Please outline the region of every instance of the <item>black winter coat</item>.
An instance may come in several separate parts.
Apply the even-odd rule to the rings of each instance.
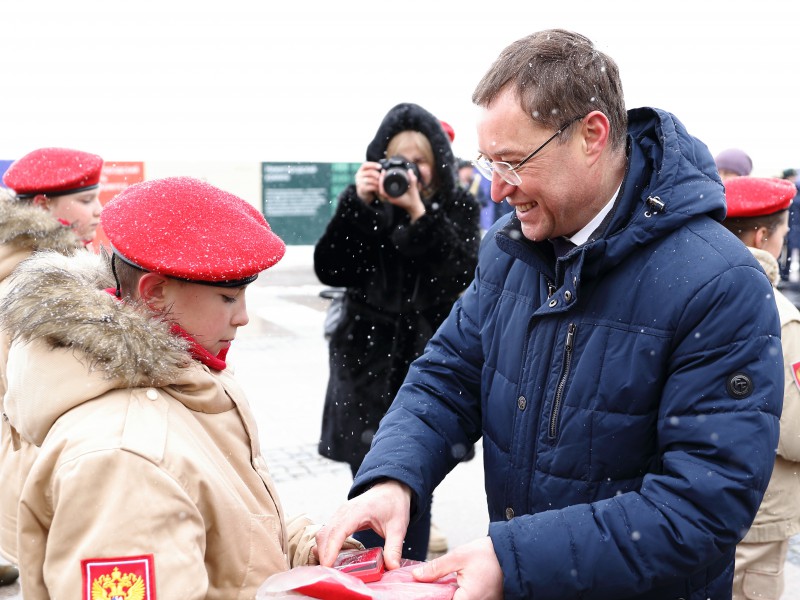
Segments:
[[[432,144],[439,185],[436,195],[424,201],[427,213],[412,224],[406,210],[378,200],[368,205],[358,198],[353,184],[341,193],[336,212],[314,249],[314,267],[319,280],[326,285],[347,288],[344,320],[330,338],[329,356],[330,376],[326,395],[319,452],[324,456],[358,466],[369,448],[374,433],[406,375],[410,363],[422,353],[427,342],[449,312],[455,300],[473,278],[479,244],[479,207],[473,196],[457,186],[455,163],[450,144],[436,117],[415,104],[399,104],[388,113],[367,151],[367,161],[384,159],[387,144],[396,133],[408,130],[421,131]]]

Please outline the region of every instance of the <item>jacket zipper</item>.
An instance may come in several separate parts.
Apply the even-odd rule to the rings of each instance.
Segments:
[[[568,327],[564,350],[562,374],[560,378],[557,386],[552,408],[549,424],[549,437],[552,439],[556,437],[557,431],[558,416],[564,391],[570,370],[576,325],[571,322]]]

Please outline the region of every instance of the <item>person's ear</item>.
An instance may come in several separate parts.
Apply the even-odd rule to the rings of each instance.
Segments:
[[[147,272],[140,277],[137,288],[140,299],[150,308],[157,311],[163,311],[166,307],[167,288],[170,283],[170,279],[162,275],[151,272]]]
[[[33,205],[37,206],[45,210],[49,210],[49,199],[43,194],[38,194],[33,197],[31,201]]]
[[[602,155],[603,151],[609,142],[610,132],[610,124],[608,119],[605,114],[599,111],[593,111],[578,123],[579,131],[582,138],[582,148],[590,164],[595,163]]]
[[[753,247],[760,249],[763,249],[767,242],[769,237],[770,233],[767,227],[762,226],[755,230],[753,241]]]

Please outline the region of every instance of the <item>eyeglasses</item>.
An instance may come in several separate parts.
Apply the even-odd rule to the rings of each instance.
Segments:
[[[494,173],[496,173],[507,183],[516,186],[520,184],[522,180],[517,170],[525,164],[549,144],[555,138],[573,123],[582,119],[584,117],[577,117],[572,119],[563,125],[551,136],[528,156],[518,163],[514,165],[501,161],[492,161],[481,154],[472,162],[480,174],[491,182]]]

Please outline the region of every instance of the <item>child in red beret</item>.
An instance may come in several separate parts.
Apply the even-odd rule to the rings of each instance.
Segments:
[[[767,600],[779,600],[784,588],[783,570],[788,550],[788,538],[800,532],[800,404],[800,311],[776,288],[774,294],[780,318],[785,376],[784,401],[780,425],[780,435],[773,473],[759,510],[751,527],[736,549],[733,600],[757,597]],[[779,280],[778,259],[788,230],[788,210],[796,191],[795,185],[786,180],[743,176],[726,180],[725,185],[728,214],[723,224],[748,246],[775,286]]]
[[[61,148],[43,148],[31,152],[12,164],[3,177],[4,184],[12,189],[13,195],[0,190],[0,295],[6,287],[5,281],[15,267],[35,251],[48,250],[64,254],[72,254],[80,250],[93,239],[99,219],[98,185],[103,161],[99,156],[81,151]],[[0,436],[0,547],[0,553],[12,563],[16,562],[16,514],[19,495],[18,474],[27,472],[36,449],[21,453],[12,446],[12,438],[7,423],[2,421]],[[5,363],[9,342],[3,332],[0,332],[0,399],[5,393]],[[0,564],[0,586],[16,581],[16,569]]]
[[[247,323],[246,286],[282,258],[286,247],[257,210],[240,198],[193,178],[170,178],[131,186],[106,205],[102,223],[112,246],[112,259],[86,253],[68,258],[54,254],[40,254],[22,263],[13,276],[13,286],[1,305],[2,323],[14,339],[9,356],[6,413],[19,437],[42,447],[24,486],[18,516],[20,571],[25,595],[38,598],[91,597],[114,588],[141,598],[253,598],[259,585],[270,575],[310,561],[316,528],[304,517],[287,523],[261,451],[255,419],[225,360],[238,328]]]
[[[94,239],[102,207],[99,200],[99,183],[103,162],[102,157],[82,151],[63,148],[42,148],[29,153],[13,163],[3,176],[3,184],[13,191],[17,200],[43,208],[61,223],[67,226],[87,245]]]

